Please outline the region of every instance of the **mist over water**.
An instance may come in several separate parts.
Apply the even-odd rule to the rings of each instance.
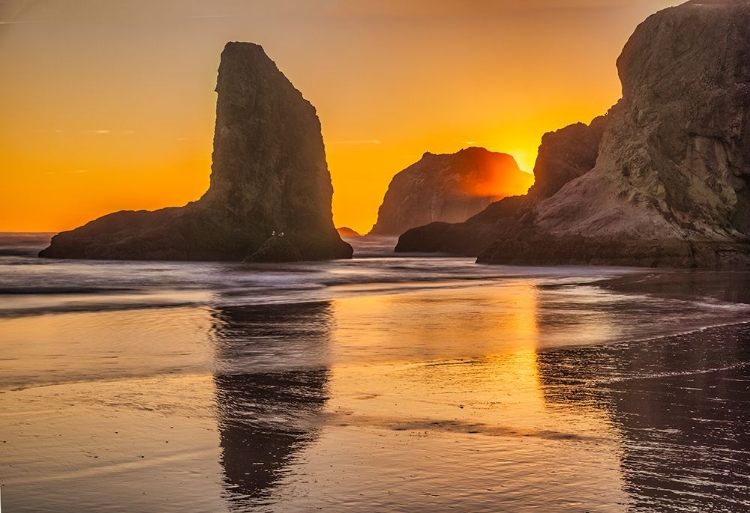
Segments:
[[[745,432],[750,402],[748,274],[595,268],[530,268],[480,266],[465,258],[394,255],[392,240],[356,239],[353,261],[269,265],[163,262],[57,261],[34,258],[49,236],[1,235],[0,240],[0,477],[3,505],[10,511],[475,511],[743,511],[749,508],[750,442]]]

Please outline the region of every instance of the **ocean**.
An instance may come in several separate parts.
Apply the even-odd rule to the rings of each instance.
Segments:
[[[471,258],[392,254],[393,239],[352,240],[356,257],[349,261],[263,265],[236,263],[74,261],[37,259],[51,234],[0,234],[0,477],[2,507],[9,512],[277,512],[332,511],[474,512],[749,511],[750,503],[750,272],[582,267],[516,267],[476,265]]]

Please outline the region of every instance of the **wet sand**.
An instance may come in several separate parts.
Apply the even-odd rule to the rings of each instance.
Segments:
[[[3,504],[8,511],[315,511],[743,511],[749,508],[750,444],[746,430],[750,408],[750,316],[748,306],[681,293],[650,294],[651,286],[636,290],[639,278],[629,275],[628,282],[552,281],[537,277],[449,289],[386,292],[295,304],[239,305],[61,313],[0,319],[3,374],[0,378],[0,476]]]
[[[615,278],[603,280],[597,284],[615,291],[687,299],[703,297],[725,302],[750,304],[750,283],[747,278],[748,271],[678,270],[661,269],[630,274]]]

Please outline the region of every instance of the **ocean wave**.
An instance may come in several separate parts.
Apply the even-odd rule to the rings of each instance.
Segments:
[[[119,287],[91,287],[69,286],[25,286],[23,287],[0,287],[0,295],[56,295],[79,294],[103,294],[110,293],[133,292],[139,290],[135,288]]]
[[[105,303],[100,302],[69,304],[55,304],[28,306],[26,307],[21,306],[14,308],[0,308],[0,318],[13,318],[53,314],[76,313],[95,313],[134,310],[157,309],[204,306],[206,301],[176,301],[157,301],[123,302],[114,301]]]

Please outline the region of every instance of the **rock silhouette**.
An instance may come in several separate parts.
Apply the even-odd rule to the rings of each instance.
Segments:
[[[39,256],[54,258],[121,259],[134,260],[225,260],[281,261],[350,258],[353,250],[337,234],[332,221],[331,203],[333,190],[326,160],[319,119],[314,108],[278,69],[260,46],[249,43],[228,43],[222,53],[216,90],[218,94],[212,170],[209,190],[199,200],[179,208],[167,208],[156,211],[123,211],[107,215],[74,230],[58,234]]]
[[[337,231],[341,237],[361,237],[362,235],[351,228],[347,227],[339,227],[338,226]]]
[[[525,193],[533,182],[533,176],[521,171],[513,157],[506,154],[491,152],[483,148],[470,147],[453,154],[438,155],[426,152],[421,160],[395,175],[388,188],[378,214],[377,221],[369,235],[397,236],[412,228],[436,221],[449,222],[461,222],[476,214],[493,202],[501,198]]]
[[[460,226],[429,226],[404,234],[396,250],[446,251],[437,239],[450,238],[466,245],[458,252],[452,243],[448,250],[477,256],[479,262],[537,264],[606,264],[610,265],[700,267],[744,265],[750,263],[750,188],[750,30],[750,3],[743,1],[694,1],[658,12],[639,26],[628,42],[617,62],[624,97],[610,110],[605,121],[595,121],[575,143],[587,147],[597,139],[591,130],[599,123],[605,124],[594,167],[578,176],[566,172],[545,153],[557,135],[543,142],[534,174],[543,169],[558,177],[562,186],[548,197],[502,200]]]
[[[578,123],[544,135],[534,170],[535,181],[527,195],[506,198],[491,204],[483,211],[460,224],[453,224],[437,222],[408,231],[399,238],[396,251],[411,252],[436,252],[476,256],[494,240],[499,232],[516,224],[541,201],[555,194],[565,183],[586,173],[594,167],[607,117],[598,117],[589,125]]]

